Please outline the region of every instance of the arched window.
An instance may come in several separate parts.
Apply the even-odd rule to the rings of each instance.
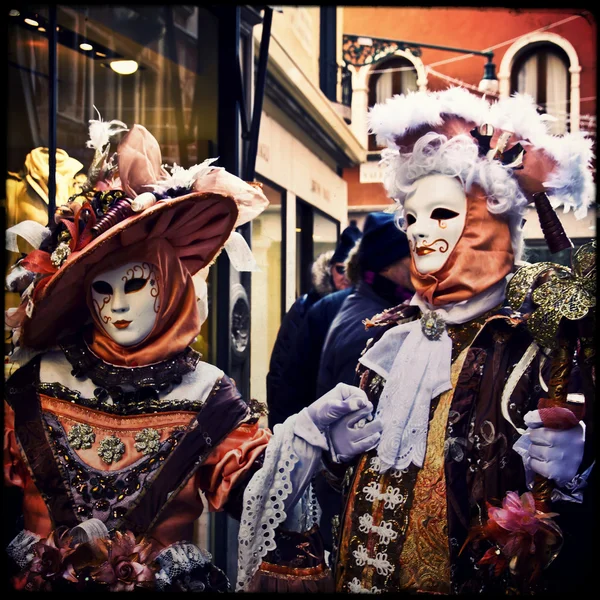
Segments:
[[[373,74],[369,76],[368,93],[369,108],[375,104],[382,102],[395,95],[417,90],[417,72],[413,63],[407,59],[399,56],[394,57],[378,62],[373,69]],[[368,149],[374,151],[379,149],[376,143],[375,135],[370,134]]]
[[[511,93],[518,92],[531,95],[539,106],[541,111],[550,115],[556,119],[550,123],[550,132],[555,135],[565,134],[569,129],[570,100],[569,95],[570,85],[569,60],[565,52],[555,44],[542,42],[538,44],[532,44],[523,49],[514,62],[511,74]]]

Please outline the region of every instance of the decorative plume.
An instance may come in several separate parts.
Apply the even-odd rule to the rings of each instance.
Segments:
[[[90,139],[86,142],[86,147],[95,149],[97,153],[101,153],[105,147],[109,142],[111,137],[117,134],[128,130],[126,124],[118,120],[112,120],[107,122],[103,121],[98,109],[94,106],[95,109],[98,115],[98,120],[89,120],[89,135]]]
[[[207,159],[201,163],[186,169],[176,164],[171,167],[167,165],[162,165],[166,169],[170,169],[170,176],[164,179],[159,180],[159,182],[148,186],[153,188],[158,194],[163,194],[171,190],[191,190],[197,180],[202,178],[215,170],[222,170],[222,167],[215,167],[211,166],[219,157]]]

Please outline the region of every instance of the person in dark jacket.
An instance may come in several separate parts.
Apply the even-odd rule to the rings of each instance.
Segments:
[[[364,327],[363,321],[387,309],[410,299],[414,292],[409,273],[410,255],[406,234],[396,226],[394,215],[382,212],[374,212],[367,216],[360,244],[355,248],[357,261],[349,261],[348,277],[358,281],[355,289],[343,302],[328,330],[321,356],[314,397],[332,388],[339,382],[354,384],[358,359],[372,333]],[[341,497],[325,480],[323,475],[317,475],[313,485],[322,510],[320,529],[325,549],[330,551],[332,546],[331,518],[340,511]],[[350,267],[354,264],[359,273],[353,273]],[[315,309],[323,300],[310,309]]]
[[[346,298],[355,291],[355,287],[358,283],[358,279],[353,279],[353,274],[357,273],[357,266],[353,264],[357,262],[356,245],[343,265],[345,275],[351,286],[345,289],[334,292],[318,300],[307,312],[299,327],[294,345],[291,349],[290,356],[282,373],[283,378],[286,382],[287,392],[283,402],[278,405],[276,409],[269,414],[269,421],[271,428],[277,423],[281,423],[291,415],[308,405],[315,394],[321,354],[329,327]]]
[[[409,273],[410,257],[406,234],[396,226],[394,215],[382,212],[375,212],[368,215],[364,227],[363,237],[358,247],[359,282],[355,291],[346,298],[329,329],[321,357],[315,397],[318,397],[335,386],[338,382],[353,384],[358,359],[367,341],[373,335],[363,326],[363,321],[386,309],[410,299],[414,292]]]
[[[286,408],[290,394],[294,391],[284,375],[287,363],[294,357],[294,364],[300,366],[306,355],[296,355],[293,351],[296,345],[299,330],[309,310],[315,303],[337,291],[346,290],[351,285],[345,275],[345,261],[350,251],[362,235],[354,220],[343,232],[335,250],[321,254],[312,265],[312,280],[313,286],[310,291],[297,299],[283,318],[272,352],[266,381],[267,389],[267,403],[269,411],[269,424],[271,428],[277,423],[282,423],[291,413]],[[313,380],[315,388],[317,371],[315,369]],[[333,314],[329,323],[333,320]]]

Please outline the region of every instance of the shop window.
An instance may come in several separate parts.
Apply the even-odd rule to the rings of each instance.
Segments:
[[[373,70],[373,74],[369,75],[368,90],[369,107],[382,102],[395,95],[404,94],[408,92],[417,90],[417,73],[413,64],[408,59],[401,57],[395,56],[377,63]],[[374,151],[379,149],[376,143],[375,134],[369,134],[369,150]]]
[[[56,118],[57,149],[82,163],[84,175],[95,153],[87,147],[89,120],[97,118],[96,107],[105,121],[119,118],[129,126],[137,123],[146,127],[158,140],[164,163],[188,167],[216,155],[218,94],[218,18],[208,9],[196,6],[114,6],[110,5],[55,6],[58,26],[57,70],[49,71],[48,8],[21,6],[11,14],[7,31],[8,64],[7,93],[7,156],[8,178],[6,197],[7,225],[32,217],[46,226],[48,219],[47,197],[48,153],[32,151],[49,147],[49,117]],[[216,334],[208,318],[194,347],[202,352],[205,360],[213,363]],[[56,205],[63,204],[76,189],[71,168],[69,181],[57,178]],[[194,540],[204,547],[210,546],[209,516],[206,511],[196,525]],[[138,66],[133,74],[119,74],[109,65],[117,58],[135,61]],[[48,100],[51,80],[58,82],[57,114],[50,116]],[[216,307],[214,271],[212,267],[208,282],[208,306]],[[17,306],[18,298],[7,292],[5,307]],[[33,168],[39,185],[34,188],[26,183]],[[119,140],[115,138],[110,149],[114,152]]]
[[[266,402],[266,379],[271,354],[282,318],[283,278],[285,259],[283,248],[283,228],[282,209],[284,202],[284,192],[263,181],[263,191],[269,200],[269,204],[265,211],[252,221],[252,251],[260,270],[252,273],[251,282],[251,296],[252,300],[250,362],[251,366],[250,385],[251,397]]]
[[[311,205],[297,198],[296,209],[296,297],[308,292],[312,286],[311,268],[314,261],[319,255],[329,250],[335,249],[339,233],[339,222],[333,219]]]
[[[569,100],[570,78],[568,67],[568,58],[562,49],[552,43],[544,43],[540,45],[533,44],[524,49],[515,61],[511,75],[511,93],[517,92],[531,95],[539,107],[539,112],[549,114],[553,119],[550,124],[550,132],[555,135],[563,134],[569,131],[569,122],[570,104]]]

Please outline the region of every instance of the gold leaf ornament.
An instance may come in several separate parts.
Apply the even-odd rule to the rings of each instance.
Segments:
[[[545,347],[552,348],[556,346],[556,337],[561,319],[565,318],[572,321],[584,318],[595,305],[596,274],[595,259],[596,239],[578,249],[573,255],[572,269],[554,263],[546,262],[524,266],[517,271],[507,286],[507,300],[514,310],[522,309],[529,292],[534,306],[527,323],[528,328],[536,340]],[[542,276],[545,282],[535,285]]]

